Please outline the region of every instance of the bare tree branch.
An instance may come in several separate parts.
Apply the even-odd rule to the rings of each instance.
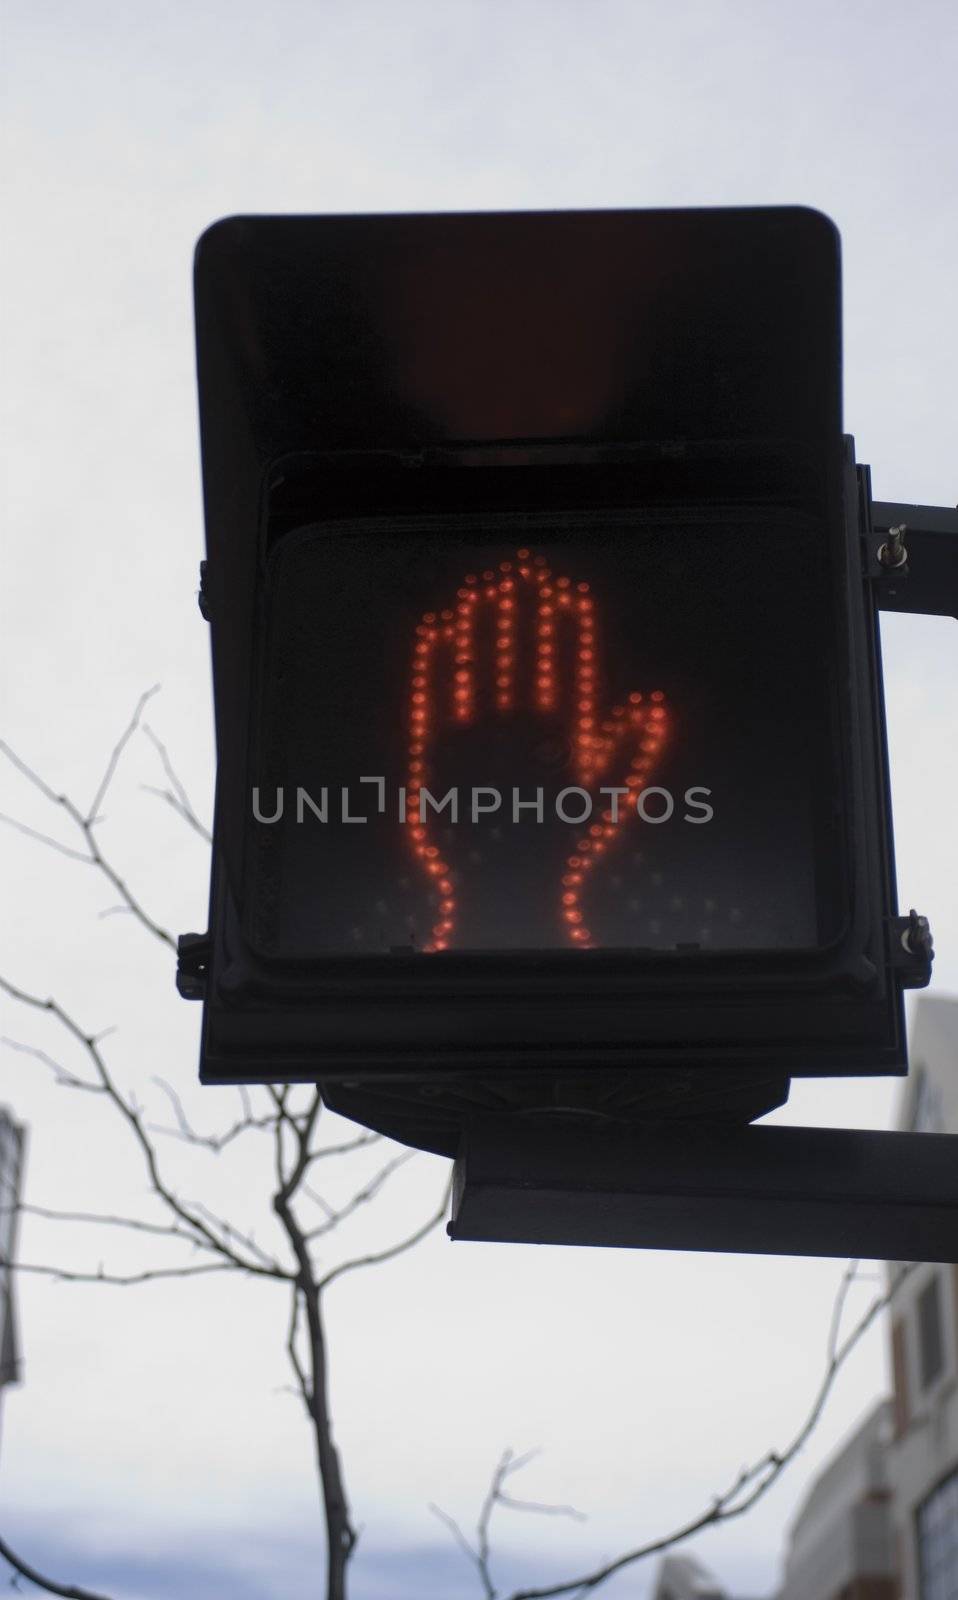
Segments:
[[[381,1140],[381,1134],[373,1132],[367,1132],[347,1141],[338,1144],[317,1148],[309,1153],[309,1164],[322,1159],[346,1154]]]
[[[249,1261],[173,1193],[162,1178],[155,1150],[147,1134],[142,1117],[137,1107],[122,1095],[113,1080],[95,1035],[89,1034],[53,999],[44,1000],[21,989],[0,975],[0,989],[26,1006],[53,1016],[63,1028],[84,1050],[94,1071],[96,1080],[127,1124],[142,1152],[153,1192],[181,1222],[201,1236],[222,1257],[244,1272],[290,1281],[294,1274],[276,1264],[267,1264],[261,1260]]]
[[[437,1210],[413,1233],[390,1247],[342,1262],[317,1280],[317,1288],[321,1293],[342,1276],[357,1269],[379,1264],[392,1259],[412,1248],[436,1228],[446,1214],[451,1193],[451,1178],[444,1189],[442,1200]]]
[[[297,1118],[289,1112],[289,1089],[269,1088],[278,1115],[275,1130],[275,1162],[278,1187],[273,1199],[273,1208],[284,1227],[299,1268],[287,1347],[313,1428],[325,1518],[328,1551],[327,1600],[346,1600],[346,1572],[358,1535],[352,1521],[339,1454],[334,1442],[329,1397],[328,1357],[322,1301],[307,1242],[293,1207],[294,1198],[309,1166],[309,1144],[323,1103],[317,1088],[305,1113]],[[310,1366],[309,1379],[298,1358],[295,1344],[300,1295],[307,1325]],[[290,1129],[294,1142],[293,1163],[287,1170],[284,1147],[284,1131]]]
[[[151,1124],[147,1131],[172,1137],[177,1137],[195,1146],[206,1148],[217,1155],[237,1137],[249,1130],[268,1131],[273,1128],[277,1119],[277,1113],[270,1113],[260,1119],[253,1116],[247,1096],[243,1115],[221,1135],[201,1135],[194,1130],[187,1117],[180,1098],[170,1084],[161,1078],[154,1076],[153,1080],[170,1101],[177,1124],[176,1128],[167,1128]]]
[[[183,1278],[232,1271],[249,1271],[254,1269],[242,1268],[226,1262],[211,1262],[167,1268],[145,1269],[131,1274],[119,1274],[105,1271],[101,1268],[94,1272],[73,1270],[51,1265],[0,1260],[0,1264],[16,1272],[43,1276],[58,1282],[97,1284],[125,1287],[163,1279]]]
[[[22,832],[30,833],[53,848],[98,869],[119,894],[122,902],[146,930],[168,947],[175,950],[176,942],[171,933],[150,916],[133,894],[126,882],[103,854],[96,833],[100,807],[112,782],[121,756],[133,734],[140,725],[143,708],[158,689],[158,684],[140,696],[128,726],[115,745],[89,808],[84,812],[65,794],[58,794],[1,739],[0,750],[24,777],[50,802],[64,811],[79,831],[86,845],[86,854],[76,851],[5,816],[0,819]]]
[[[27,1055],[39,1061],[50,1069],[58,1085],[95,1093],[106,1093],[102,1084],[80,1078],[43,1050],[33,1045],[4,1036],[0,1041],[3,1046],[15,1052]]]
[[[212,844],[212,834],[200,820],[174,767],[166,747],[149,724],[143,723],[141,731],[158,753],[165,774],[171,787],[168,791],[149,786],[143,786],[167,802],[207,844]]]
[[[429,1501],[428,1508],[449,1530],[457,1544],[472,1564],[476,1566],[478,1576],[483,1586],[486,1600],[495,1600],[496,1591],[487,1572],[484,1568],[480,1552],[471,1545],[456,1520],[435,1503]]]
[[[384,1164],[374,1176],[341,1207],[333,1210],[324,1222],[309,1230],[305,1235],[307,1242],[312,1242],[316,1239],[326,1235],[356,1211],[359,1207],[375,1198],[384,1184],[393,1173],[413,1158],[416,1153],[413,1149],[407,1149]]]
[[[43,1575],[13,1551],[4,1539],[0,1536],[0,1554],[16,1572],[47,1592],[61,1597],[65,1600],[108,1600],[103,1594],[73,1585],[65,1585]]]
[[[174,1238],[191,1244],[197,1248],[209,1250],[211,1247],[206,1240],[184,1227],[173,1224],[156,1224],[140,1218],[80,1211],[63,1211],[21,1202],[14,1209],[20,1213],[45,1220],[121,1227],[127,1230]],[[5,1209],[0,1206],[0,1214]]]
[[[16,1270],[61,1282],[136,1285],[154,1280],[235,1271],[286,1283],[292,1294],[286,1348],[299,1394],[313,1426],[329,1553],[326,1600],[345,1600],[346,1567],[359,1535],[350,1514],[339,1456],[333,1441],[322,1289],[345,1271],[391,1259],[416,1244],[439,1220],[446,1207],[413,1234],[386,1249],[342,1264],[320,1281],[310,1256],[310,1240],[325,1236],[379,1192],[392,1173],[413,1156],[411,1151],[392,1157],[337,1210],[305,1182],[313,1163],[357,1151],[381,1137],[366,1129],[344,1141],[311,1148],[323,1101],[316,1089],[303,1108],[289,1086],[268,1088],[273,1108],[264,1116],[255,1115],[249,1093],[239,1089],[241,1114],[223,1133],[203,1134],[193,1127],[176,1089],[161,1079],[155,1080],[172,1108],[174,1126],[162,1129],[148,1124],[134,1096],[119,1089],[100,1046],[101,1035],[89,1034],[56,999],[44,999],[0,977],[0,990],[25,1006],[49,1015],[84,1054],[90,1077],[86,1077],[37,1046],[10,1041],[10,1046],[44,1064],[59,1085],[105,1095],[141,1149],[152,1195],[163,1203],[171,1220],[165,1223],[120,1214],[19,1205],[17,1209],[44,1221],[128,1228],[137,1233],[178,1240],[214,1259],[176,1266],[145,1266],[130,1272],[80,1270],[42,1262],[18,1263]],[[249,1130],[273,1133],[276,1173],[272,1205],[292,1251],[296,1267],[282,1267],[247,1234],[197,1200],[181,1198],[165,1181],[152,1135],[165,1134],[217,1155]],[[152,744],[165,773],[166,787],[144,786],[171,807],[206,842],[210,839],[162,742],[142,718],[151,691],[140,697],[127,727],[116,742],[87,810],[56,791],[4,743],[0,750],[48,803],[64,813],[82,838],[80,849],[15,818],[0,819],[27,837],[100,872],[121,901],[101,914],[128,913],[170,949],[174,938],[144,907],[101,848],[97,834],[101,811],[126,748],[138,730]],[[294,1206],[300,1194],[324,1211],[326,1219],[309,1233],[301,1225]],[[51,1592],[91,1600],[103,1600],[80,1589],[51,1586]],[[43,1585],[38,1575],[8,1555],[18,1571]]]
[[[551,1600],[560,1596],[589,1594],[617,1573],[643,1559],[674,1547],[706,1528],[742,1516],[764,1496],[802,1449],[817,1425],[840,1370],[880,1313],[888,1306],[913,1268],[913,1263],[901,1266],[887,1289],[875,1298],[843,1342],[838,1343],[841,1313],[855,1270],[846,1270],[841,1283],[831,1321],[828,1358],[824,1375],[802,1424],[786,1447],[779,1451],[772,1450],[742,1470],[728,1489],[714,1499],[710,1507],[670,1532],[652,1540],[583,1575],[569,1581],[512,1591],[507,1600]],[[496,1600],[497,1590],[487,1600]]]
[[[18,832],[43,844],[69,858],[89,865],[89,854],[75,849],[50,836],[39,831],[4,813],[0,813],[0,821]],[[0,740],[0,748],[12,758],[12,752]]]
[[[96,819],[102,802],[108,791],[122,754],[133,735],[141,724],[142,714],[147,702],[159,692],[160,684],[155,684],[140,696],[129,723],[112,750],[103,775],[86,814],[88,820]]]

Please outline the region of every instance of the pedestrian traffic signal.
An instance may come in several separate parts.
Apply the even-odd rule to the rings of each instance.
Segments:
[[[218,767],[210,936],[181,942],[180,990],[204,997],[203,1081],[321,1081],[328,1103],[399,1138],[451,1153],[471,1111],[540,1114],[548,1107],[623,1119],[704,1112],[744,1122],[784,1098],[790,1075],[900,1071],[904,1063],[901,987],[928,979],[923,943],[896,914],[874,596],[861,559],[869,506],[841,425],[838,237],[826,218],[805,209],[228,219],[202,236],[195,269],[207,550],[201,601],[212,628]]]

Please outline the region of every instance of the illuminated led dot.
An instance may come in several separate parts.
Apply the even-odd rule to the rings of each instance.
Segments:
[[[652,691],[651,698],[654,702],[662,702],[665,698],[664,692],[660,690]]]
[[[573,892],[567,892],[562,895],[562,903],[567,906],[574,906],[577,902],[578,896]]]
[[[440,902],[440,911],[445,915],[451,914],[455,908],[455,902],[450,899],[446,899]]]
[[[495,579],[495,574],[493,570],[487,569],[482,573],[483,580],[488,583]]]
[[[583,594],[588,594],[590,586],[587,582],[578,582],[577,587],[578,591]]]
[[[641,749],[648,753],[654,753],[658,748],[658,741],[651,739],[647,739],[641,742]]]
[[[576,924],[581,923],[582,919],[582,914],[579,910],[568,909],[563,912],[564,919],[569,923]]]
[[[423,619],[424,623],[429,624],[435,623],[436,619],[436,612],[425,612]]]
[[[466,575],[465,582],[468,585],[474,585],[478,582],[477,574],[471,573]]]
[[[451,620],[454,614],[451,609],[445,609],[441,611],[440,616],[442,620],[447,621]]]
[[[577,927],[571,930],[571,937],[580,943],[585,943],[590,939],[591,935],[587,929],[581,927]]]
[[[577,845],[577,849],[582,853],[586,853],[592,850],[592,841],[588,838],[578,840]]]
[[[444,895],[452,894],[453,888],[452,882],[447,879],[443,879],[438,885],[440,892]]]
[[[561,589],[567,589],[570,587],[571,581],[568,577],[558,577],[556,581],[557,587]]]

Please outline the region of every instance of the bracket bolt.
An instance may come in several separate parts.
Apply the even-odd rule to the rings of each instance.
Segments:
[[[889,529],[887,540],[880,547],[877,554],[880,564],[887,570],[893,571],[902,569],[907,563],[908,553],[903,541],[904,534],[908,530],[905,524]]]
[[[928,918],[920,915],[912,908],[909,913],[908,924],[902,934],[902,946],[909,954],[922,957],[928,961],[932,960],[934,954],[932,937]]]

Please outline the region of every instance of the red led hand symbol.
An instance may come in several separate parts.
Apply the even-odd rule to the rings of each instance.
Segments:
[[[438,612],[426,612],[416,629],[408,709],[407,826],[411,847],[430,881],[437,910],[426,952],[447,950],[455,943],[458,909],[456,875],[437,841],[420,799],[433,776],[439,736],[486,720],[502,723],[520,709],[559,725],[576,787],[588,798],[591,819],[576,830],[576,842],[565,856],[555,897],[557,923],[572,946],[588,949],[597,943],[587,925],[585,908],[590,877],[617,841],[651,777],[668,734],[663,692],[632,692],[603,715],[599,709],[602,692],[601,625],[589,584],[553,575],[546,558],[521,548],[513,561],[502,561],[497,569],[467,574],[452,606]],[[612,772],[621,774],[617,786],[608,781]]]

